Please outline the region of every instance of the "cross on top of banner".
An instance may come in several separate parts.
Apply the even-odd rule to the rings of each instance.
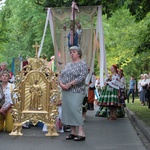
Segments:
[[[37,42],[34,43],[36,44],[31,47],[35,48],[36,52],[36,57],[38,54],[38,50],[40,46]]]

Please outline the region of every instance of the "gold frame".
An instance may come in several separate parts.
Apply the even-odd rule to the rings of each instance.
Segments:
[[[22,126],[25,122],[30,121],[31,121],[33,125],[36,125],[39,121],[45,123],[47,126],[48,131],[46,135],[47,136],[58,136],[58,134],[55,126],[56,122],[56,117],[58,114],[57,104],[60,99],[60,92],[58,88],[58,82],[54,72],[53,72],[47,68],[43,59],[39,58],[37,56],[34,58],[29,58],[28,61],[28,65],[23,68],[23,70],[19,72],[15,79],[15,87],[13,91],[13,96],[14,94],[13,101],[14,105],[12,111],[12,113],[14,121],[14,126],[12,131],[9,135],[23,135],[22,132]]]

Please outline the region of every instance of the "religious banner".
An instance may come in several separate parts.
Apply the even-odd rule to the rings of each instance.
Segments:
[[[43,44],[48,22],[50,23],[50,27],[53,44],[54,47],[55,59],[57,71],[61,71],[65,64],[71,61],[70,59],[69,48],[74,45],[80,47],[82,51],[83,55],[82,58],[87,64],[91,71],[90,73],[91,75],[94,70],[94,63],[96,47],[94,44],[96,43],[95,40],[99,40],[100,56],[100,68],[101,86],[105,85],[104,84],[103,76],[108,74],[107,73],[106,56],[105,52],[104,39],[102,23],[102,7],[100,6],[86,6],[78,7],[75,2],[72,2],[72,6],[71,7],[59,8],[48,8],[47,13],[46,21],[43,36],[38,54],[38,58],[39,57],[42,51]],[[97,17],[97,27],[95,23]],[[96,30],[96,34],[94,38],[94,36]]]
[[[54,33],[54,45],[58,45],[53,47],[55,48],[56,61],[58,58],[58,62],[59,61],[64,65],[70,61],[69,47],[73,45],[79,46],[81,48],[83,55],[82,59],[85,60],[88,65],[88,67],[91,67],[93,55],[94,55],[93,50],[93,45],[94,25],[94,20],[95,16],[97,13],[97,7],[92,7],[81,7],[77,8],[79,9],[76,13],[74,23],[70,18],[70,16],[72,12],[70,7],[66,8],[52,8],[51,11],[53,21]],[[57,57],[59,57],[56,53],[57,53],[60,52],[60,58]],[[74,36],[72,39],[71,35],[74,34]],[[74,43],[72,45],[72,43],[74,39]],[[57,66],[59,70],[59,65],[57,65]]]

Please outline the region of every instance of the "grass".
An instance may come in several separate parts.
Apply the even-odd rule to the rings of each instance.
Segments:
[[[140,101],[137,97],[135,100],[135,102],[133,105],[131,102],[127,104],[127,107],[132,111],[142,120],[149,126],[150,126],[150,108],[149,110],[147,105],[143,106],[142,106]]]

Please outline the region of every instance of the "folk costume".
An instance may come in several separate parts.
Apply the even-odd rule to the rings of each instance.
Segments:
[[[119,102],[122,106],[125,106],[126,90],[126,81],[124,76],[122,76],[120,80],[120,86],[119,84],[120,89]]]
[[[119,91],[119,101],[117,111],[117,117],[124,117],[125,115],[124,107],[127,105],[125,105],[126,93],[126,80],[124,76],[123,71],[121,68],[120,70],[122,73],[122,75],[119,75],[120,79],[120,81],[119,88],[120,86]]]
[[[92,74],[89,84],[88,97],[88,109],[90,110],[94,110],[94,105],[95,95],[94,90],[95,92],[95,80],[96,82],[95,76],[96,75]]]
[[[0,109],[0,131],[2,131],[11,132],[11,131],[13,127],[13,120],[12,116],[10,112],[13,102],[12,101],[12,95],[11,93],[14,86],[14,85],[10,83],[9,82],[4,90],[3,88],[3,92],[5,97],[5,101],[1,108]]]
[[[119,84],[119,80],[120,80],[118,75],[116,74],[114,75],[112,75],[111,80],[107,82],[107,84],[103,91],[102,92],[100,96],[99,103],[100,101],[100,105],[109,107],[112,106],[118,106],[118,100]]]
[[[110,111],[110,116],[107,118],[111,120],[116,120],[117,118],[116,114],[119,100],[118,93],[119,95],[119,89],[120,79],[117,73],[118,73],[117,67],[114,65],[112,65],[111,68],[112,75],[111,75],[107,78],[106,79],[105,85],[106,85],[103,89],[103,90],[100,96],[99,102],[100,106],[105,107],[109,107]]]

